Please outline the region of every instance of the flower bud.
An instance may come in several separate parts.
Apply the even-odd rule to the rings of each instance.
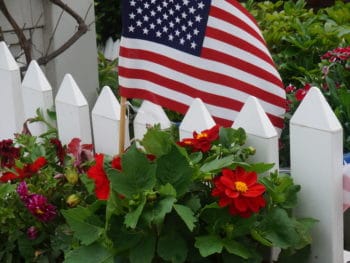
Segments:
[[[254,155],[256,153],[256,149],[254,147],[250,146],[246,149],[248,149],[248,153],[252,155]]]
[[[37,238],[38,234],[38,229],[34,226],[32,226],[28,228],[27,231],[27,235],[28,239],[33,240]]]
[[[65,176],[68,182],[74,185],[78,182],[79,177],[77,171],[73,168],[67,168],[65,174]]]
[[[79,196],[75,194],[71,194],[66,200],[67,205],[71,207],[75,207],[78,203],[79,205],[80,200]]]

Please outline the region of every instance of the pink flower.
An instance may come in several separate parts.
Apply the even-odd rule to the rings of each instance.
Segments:
[[[57,213],[56,207],[48,202],[46,198],[42,195],[36,194],[31,194],[26,201],[26,206],[29,211],[33,215],[38,219],[43,222],[47,222],[52,220],[56,217]]]
[[[28,239],[33,240],[37,238],[38,234],[38,229],[34,226],[32,226],[28,228],[27,231],[27,235]]]
[[[285,89],[286,93],[291,93],[295,91],[296,89],[296,87],[291,84],[289,84]]]

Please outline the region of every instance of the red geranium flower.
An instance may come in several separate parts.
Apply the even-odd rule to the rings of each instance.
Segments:
[[[210,129],[205,130],[200,133],[194,132],[193,133],[193,138],[186,138],[179,142],[177,144],[183,147],[189,147],[191,148],[193,152],[199,151],[206,152],[210,150],[212,142],[218,139],[219,135],[219,125],[215,125]]]
[[[22,179],[28,178],[32,176],[36,173],[44,166],[47,164],[47,160],[43,157],[38,157],[33,163],[25,164],[22,168],[16,167],[14,168],[16,172],[17,173],[11,172],[6,172],[0,177],[0,181],[2,182],[6,182],[17,179],[24,180]]]
[[[257,182],[257,174],[254,172],[248,172],[238,166],[235,170],[225,169],[222,170],[222,174],[213,180],[215,186],[212,192],[212,196],[219,197],[218,203],[220,207],[229,207],[229,212],[233,215],[239,215],[242,217],[249,217],[253,213],[257,212],[266,205],[265,199],[262,197],[265,191],[265,187]]]
[[[121,160],[120,156],[117,156],[113,158],[111,163],[111,167],[118,170],[122,170],[121,164]]]
[[[109,196],[110,190],[110,183],[104,169],[104,155],[102,154],[96,154],[95,157],[95,165],[91,166],[87,172],[88,177],[94,180],[95,184],[95,193],[97,198],[101,200],[107,200]]]

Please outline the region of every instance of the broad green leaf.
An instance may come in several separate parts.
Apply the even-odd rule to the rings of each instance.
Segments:
[[[223,158],[217,159],[215,159],[209,162],[205,163],[200,167],[200,171],[205,173],[208,172],[214,172],[220,170],[233,164],[234,161],[232,155],[231,157],[230,155]]]
[[[136,226],[140,217],[146,203],[146,198],[143,196],[140,203],[137,208],[133,211],[126,214],[124,223],[126,226],[132,228],[133,230]]]
[[[274,167],[274,163],[252,163],[248,169],[248,171],[254,171],[258,174],[264,173],[268,171]]]
[[[144,237],[136,246],[130,249],[130,263],[151,263],[154,257],[156,246],[156,239],[154,235],[152,234],[148,234],[150,235],[144,236]]]
[[[156,174],[158,179],[160,183],[164,185],[168,183],[172,185],[175,189],[178,196],[184,195],[188,189],[191,183],[192,173],[193,175],[193,169],[189,165],[188,161],[185,156],[182,155],[176,146],[173,146],[168,154],[164,155],[157,159],[157,169]]]
[[[123,171],[119,172],[114,169],[107,170],[108,176],[111,181],[112,185],[112,189],[119,193],[124,195],[129,198],[136,194],[141,193],[146,190],[150,190],[154,187],[156,180],[155,173],[156,169],[156,165],[154,163],[150,163],[145,154],[141,153],[134,144],[122,157],[122,163]]]
[[[273,246],[279,247],[283,249],[290,247],[292,247],[298,243],[300,239],[298,234],[294,228],[294,224],[293,219],[288,216],[287,212],[283,209],[278,208],[274,208],[265,216],[261,224],[262,229],[262,233],[264,233],[264,237],[273,243]]]
[[[9,194],[10,193],[15,191],[16,187],[16,185],[7,183],[3,183],[5,184],[0,184],[0,199],[4,199],[5,195]]]
[[[219,237],[215,235],[209,235],[205,236],[201,236],[194,238],[196,239],[195,243],[195,247],[198,248],[201,255],[201,256],[206,257],[216,253],[221,253],[224,245],[220,237]]]
[[[248,248],[245,246],[236,241],[232,240],[224,240],[224,246],[229,253],[234,254],[242,258],[247,259],[251,257],[252,255]]]
[[[246,135],[245,131],[241,128],[236,129],[230,128],[220,128],[219,134],[220,138],[219,142],[224,146],[228,148],[232,147],[232,143],[233,144],[243,145],[245,143],[246,139]]]
[[[171,233],[165,233],[165,235],[160,237],[158,243],[157,251],[159,256],[163,259],[170,262],[174,263],[178,263],[185,262],[187,255],[188,250],[186,240],[182,239],[184,238],[176,232],[175,231],[171,231]]]
[[[197,219],[194,215],[193,211],[189,208],[185,206],[177,204],[176,205],[175,203],[174,208],[177,213],[181,218],[187,226],[190,231],[194,231],[193,230],[197,221]]]
[[[113,254],[105,248],[99,244],[95,243],[88,246],[83,246],[66,253],[64,263],[114,263],[113,256]]]
[[[176,200],[177,199],[171,196],[167,196],[154,204],[153,207],[148,208],[144,210],[143,217],[145,218],[149,225],[153,224],[157,225],[161,224],[164,220],[165,216],[172,211],[173,204],[174,204]]]
[[[168,153],[170,150],[172,146],[171,140],[171,136],[169,133],[162,131],[159,128],[155,127],[151,127],[153,128],[149,128],[144,136],[143,140],[141,141],[141,145],[144,147],[147,152],[148,153],[156,155],[158,157]]]
[[[99,239],[102,234],[103,234],[104,230],[101,226],[101,224],[98,219],[93,217],[93,212],[87,208],[82,207],[79,207],[66,210],[61,210],[62,215],[64,216],[67,222],[74,232],[74,236],[81,241],[83,245],[89,245]]]

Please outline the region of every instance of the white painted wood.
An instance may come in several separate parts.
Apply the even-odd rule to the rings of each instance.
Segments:
[[[27,71],[25,76],[22,82],[23,102],[24,107],[25,117],[27,119],[35,117],[37,109],[40,109],[43,113],[46,120],[50,122],[47,113],[47,109],[53,110],[53,99],[52,88],[37,62],[34,59],[30,64]],[[48,130],[46,124],[37,122],[28,124],[29,129],[33,136],[37,136],[44,133]]]
[[[22,100],[21,84],[21,80],[19,68],[16,62],[10,52],[5,42],[0,42],[0,81],[1,79],[0,89],[0,140],[10,138],[14,138],[14,134],[22,131],[24,120],[24,114]]]
[[[104,51],[104,55],[106,59],[112,60],[113,47],[114,43],[112,37],[109,37],[106,42]]]
[[[193,133],[195,130],[198,134],[204,130],[211,128],[215,125],[215,122],[204,104],[201,99],[197,98],[193,100],[193,101],[185,115],[181,124],[179,128],[179,134],[180,140],[187,138],[193,138]]]
[[[118,38],[113,44],[113,46],[111,60],[114,60],[118,58],[119,56],[120,45],[120,41]]]
[[[274,163],[275,165],[272,171],[278,169],[279,160],[278,151],[278,135],[276,130],[269,119],[261,105],[256,97],[250,96],[245,103],[243,107],[234,122],[232,126],[235,129],[240,127],[244,129],[247,133],[247,137],[246,146],[253,146],[256,150],[256,154],[250,158],[250,161],[257,162]]]
[[[312,87],[292,118],[290,124],[291,166],[291,172],[296,183],[301,185],[298,206],[295,211],[296,215],[303,217],[313,217],[320,220],[312,230],[313,241],[312,242],[312,255],[309,263],[334,263],[343,262],[343,206],[342,169],[343,157],[342,151],[343,145],[342,138],[342,127],[325,99],[319,89]]]
[[[135,139],[140,140],[141,140],[147,131],[147,127],[152,126],[156,124],[160,124],[161,129],[166,129],[171,127],[171,123],[169,119],[164,111],[161,106],[155,104],[149,101],[145,100],[144,100],[141,105],[141,106],[138,110],[133,123],[134,125],[134,135]]]
[[[120,112],[120,105],[117,99],[110,88],[111,87],[105,86],[102,90],[92,111],[92,122],[94,138],[95,150],[98,153],[102,153],[113,156],[119,154],[119,142]],[[125,137],[125,148],[129,147],[130,145],[128,122],[126,118]]]
[[[57,121],[58,131],[59,137],[63,144],[67,144],[74,138],[80,138],[83,144],[88,144],[92,143],[91,133],[91,129],[88,103],[73,78],[70,74],[66,74],[60,86],[59,90],[55,99],[57,117]]]

